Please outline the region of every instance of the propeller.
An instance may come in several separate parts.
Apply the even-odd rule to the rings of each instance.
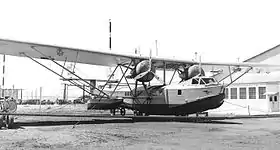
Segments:
[[[201,63],[201,56],[199,56],[199,76],[201,76],[202,72],[201,73],[202,68]]]
[[[154,76],[161,84],[165,84],[163,80],[157,75],[153,72],[151,70],[151,72]]]
[[[149,70],[138,74],[138,75],[133,78],[136,80],[137,80],[143,77],[148,73],[150,72],[150,68]]]
[[[154,73],[150,70],[152,70],[152,57],[151,59],[152,52],[150,48],[149,64],[149,67],[147,71],[140,73],[136,76],[135,75],[134,79],[137,80],[143,77],[150,72],[152,72],[154,74],[156,73]]]

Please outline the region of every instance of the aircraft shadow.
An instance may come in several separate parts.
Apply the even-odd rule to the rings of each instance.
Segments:
[[[198,117],[200,118],[192,117],[168,117],[166,118],[162,117],[156,118],[152,118],[146,117],[148,118],[133,118],[134,122],[177,122],[194,123],[200,123],[217,124],[243,124],[239,122],[238,122],[222,120],[213,119],[209,119],[206,117]]]
[[[123,119],[96,119],[92,120],[72,121],[58,121],[60,120],[52,121],[43,121],[15,122],[13,128],[11,129],[18,129],[23,128],[26,126],[53,126],[68,125],[72,125],[91,124],[102,124],[121,123],[128,123],[147,122],[172,122],[191,123],[197,123],[216,124],[243,124],[239,122],[228,121],[222,120],[214,120],[204,119],[198,118],[200,119],[188,118],[177,118],[175,117],[171,119],[172,118],[158,118],[158,119],[146,117],[147,118],[143,118]]]

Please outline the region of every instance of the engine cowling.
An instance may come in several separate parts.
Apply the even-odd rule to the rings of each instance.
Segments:
[[[131,72],[131,75],[127,76],[129,78],[134,78],[139,76],[137,75],[144,75],[139,78],[137,78],[138,81],[143,82],[148,82],[152,80],[154,78],[155,68],[153,64],[150,65],[150,61],[148,60],[142,60],[144,61],[140,61],[134,68]]]
[[[200,74],[200,75],[204,76],[205,74],[204,70],[200,67],[198,66],[200,65],[191,65],[193,66],[186,67],[179,71],[179,76],[183,81],[184,79],[184,81],[189,79]]]

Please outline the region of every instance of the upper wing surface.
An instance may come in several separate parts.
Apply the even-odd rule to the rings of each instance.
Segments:
[[[149,57],[113,53],[96,51],[87,50],[72,48],[41,44],[10,40],[4,39],[0,39],[0,54],[12,55],[17,56],[24,56],[23,53],[31,57],[36,58],[43,59],[50,58],[59,61],[65,61],[96,65],[107,66],[115,66],[119,64],[125,64],[131,61],[148,60]],[[153,63],[157,69],[163,69],[166,65],[166,69],[170,70],[175,69],[182,65],[188,65],[199,64],[199,62],[184,60],[175,59],[169,58],[153,57],[152,60]],[[277,67],[278,70],[280,67],[279,65],[275,65],[256,63],[226,63],[204,62],[200,62],[201,66],[207,68],[207,70],[212,70],[223,66],[242,67],[261,67],[272,68]]]
[[[263,62],[268,59],[274,59],[275,57],[275,60],[279,60],[280,59],[274,56],[276,56],[280,54],[280,45],[278,45],[261,53],[246,60],[243,62]]]
[[[81,63],[88,64],[96,65],[109,66],[114,66],[120,63],[123,63],[128,62],[132,59],[137,58],[137,56],[121,55],[113,53],[108,53],[104,52],[87,50],[72,48],[41,44],[24,42],[18,41],[6,40],[0,39],[0,53],[3,54],[17,56],[25,56],[21,54],[24,53],[29,56],[35,58],[44,59],[49,58],[60,61],[65,61]]]

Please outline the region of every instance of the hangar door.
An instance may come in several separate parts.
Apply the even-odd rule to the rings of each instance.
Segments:
[[[269,99],[269,105],[271,112],[279,112],[279,95],[277,94],[273,95],[268,95]]]

